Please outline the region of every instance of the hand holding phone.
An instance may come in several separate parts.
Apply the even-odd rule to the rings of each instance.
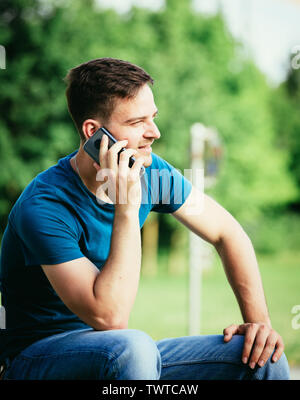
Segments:
[[[117,141],[114,137],[105,127],[100,127],[95,133],[84,145],[83,148],[96,163],[100,165],[99,156],[100,143],[104,134],[107,135],[108,139],[109,139],[108,148],[110,148],[113,144],[117,142]],[[130,168],[134,165],[135,160],[134,156],[131,156],[129,160],[129,166]],[[144,175],[145,170],[144,166],[141,167],[140,176]],[[118,154],[118,163],[121,152],[125,150],[125,148],[122,148]]]
[[[91,158],[95,161],[93,165],[97,172],[96,180],[102,182],[97,189],[96,198],[102,201],[103,198],[108,197],[118,210],[121,212],[131,209],[138,210],[140,206],[142,194],[141,185],[141,176],[145,173],[145,168],[143,165],[144,157],[134,158],[133,154],[137,153],[137,150],[130,148],[125,148],[128,142],[127,140],[117,141],[113,136],[106,128],[102,127],[84,144],[83,148]],[[113,146],[109,153],[109,148]]]

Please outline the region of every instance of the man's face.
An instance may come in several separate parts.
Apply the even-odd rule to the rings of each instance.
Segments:
[[[160,133],[154,121],[158,111],[155,104],[152,91],[146,83],[134,98],[130,99],[121,99],[117,101],[115,108],[111,116],[110,120],[105,126],[117,140],[128,140],[127,148],[132,148],[138,150],[138,154],[136,156],[139,154],[145,157],[144,167],[150,166],[152,162],[152,158],[151,154],[152,150],[151,146],[154,140],[160,138]]]

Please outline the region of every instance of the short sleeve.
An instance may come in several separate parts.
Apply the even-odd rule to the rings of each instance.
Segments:
[[[37,199],[33,197],[26,200],[14,215],[13,225],[20,239],[24,256],[26,266],[37,265],[53,265],[73,260],[84,256],[81,251],[79,245],[79,231],[74,217],[69,209],[58,201]]]
[[[160,157],[156,155],[154,164],[151,170],[151,184],[152,206],[152,211],[163,213],[173,213],[184,203],[191,191],[192,185],[190,181],[177,169]]]

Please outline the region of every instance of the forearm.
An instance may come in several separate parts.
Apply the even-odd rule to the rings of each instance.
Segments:
[[[130,314],[137,292],[140,277],[141,257],[141,238],[138,213],[138,210],[120,213],[116,210],[113,227],[110,251],[109,256],[103,268],[97,278],[94,285],[94,294],[104,320],[109,328],[126,328]]]
[[[247,235],[237,222],[231,228],[219,241],[215,246],[223,263],[228,280],[234,292],[240,307],[244,322],[264,322],[271,325],[266,303],[259,269],[252,243]]]

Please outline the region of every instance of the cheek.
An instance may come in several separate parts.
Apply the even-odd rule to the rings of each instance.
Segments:
[[[132,129],[126,136],[128,143],[127,147],[132,148],[138,148],[141,143],[141,141],[142,133]]]

